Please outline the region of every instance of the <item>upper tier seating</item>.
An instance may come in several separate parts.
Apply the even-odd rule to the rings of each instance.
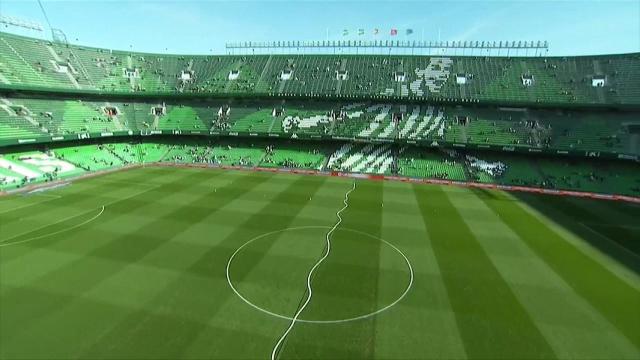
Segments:
[[[213,56],[148,54],[65,45],[0,32],[0,88],[20,87],[113,93],[166,94],[202,93],[283,96],[295,95],[309,97],[444,99],[466,103],[472,102],[582,104],[640,104],[640,54],[568,57],[478,57],[350,55],[217,55]],[[604,78],[603,86],[592,86],[593,78]],[[465,84],[459,84],[456,80],[458,73],[465,76]],[[281,76],[286,70],[288,77]]]

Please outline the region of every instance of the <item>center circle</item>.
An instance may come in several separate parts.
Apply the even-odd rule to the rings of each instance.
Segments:
[[[394,245],[385,240],[380,237],[361,231],[347,228],[340,228],[339,231],[349,232],[377,240],[384,244],[400,255],[408,270],[409,280],[406,287],[395,300],[377,310],[351,317],[325,320],[319,320],[295,319],[296,322],[305,323],[327,324],[336,323],[341,323],[360,320],[375,316],[391,308],[403,299],[410,290],[413,284],[414,274],[410,261],[404,253]],[[275,317],[291,321],[295,321],[293,317],[281,314],[267,309],[254,303],[241,293],[239,289],[234,285],[230,271],[231,265],[238,254],[251,244],[262,239],[268,238],[270,236],[289,231],[295,231],[307,229],[325,229],[328,231],[333,227],[327,226],[301,226],[287,228],[269,232],[259,235],[249,240],[242,245],[232,254],[227,263],[226,268],[226,276],[228,284],[234,293],[247,304],[259,311]]]

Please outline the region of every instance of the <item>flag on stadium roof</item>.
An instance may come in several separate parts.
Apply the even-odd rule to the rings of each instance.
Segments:
[[[365,30],[362,28],[361,27],[358,31],[358,35],[363,35],[365,34]]]
[[[410,35],[413,34],[414,30],[413,32],[413,29],[406,29],[406,35]]]
[[[397,34],[397,29],[393,28],[392,28],[390,32],[391,37],[392,36],[396,36]]]

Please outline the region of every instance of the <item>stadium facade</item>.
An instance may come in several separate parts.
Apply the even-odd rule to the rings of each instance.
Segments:
[[[0,190],[12,190],[39,183],[111,169],[153,163],[299,170],[329,174],[368,174],[374,177],[480,184],[510,188],[578,191],[637,199],[640,195],[640,53],[581,57],[496,57],[365,55],[172,55],[139,53],[61,44],[4,33],[0,36]]]

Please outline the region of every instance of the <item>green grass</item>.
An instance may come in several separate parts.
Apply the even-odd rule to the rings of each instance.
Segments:
[[[284,316],[293,316],[306,297],[306,274],[324,253],[326,232],[332,227],[352,180],[342,178],[202,169],[147,167],[90,178],[38,195],[13,195],[0,198],[0,358],[172,358],[268,359],[274,346],[291,322],[259,311],[242,301],[227,284],[226,267],[231,255],[246,242],[257,239],[239,250],[228,269],[233,285],[255,305]],[[638,359],[640,352],[640,229],[637,225],[640,207],[625,203],[527,195],[397,182],[357,181],[339,227],[333,234],[331,252],[313,276],[312,300],[299,317],[305,320],[334,320],[354,317],[377,311],[398,299],[410,283],[410,272],[402,256],[380,238],[397,247],[409,260],[415,277],[405,297],[386,311],[360,320],[333,324],[296,323],[278,354],[279,358],[366,358],[393,359],[426,358],[530,359],[539,358],[593,358]]]

